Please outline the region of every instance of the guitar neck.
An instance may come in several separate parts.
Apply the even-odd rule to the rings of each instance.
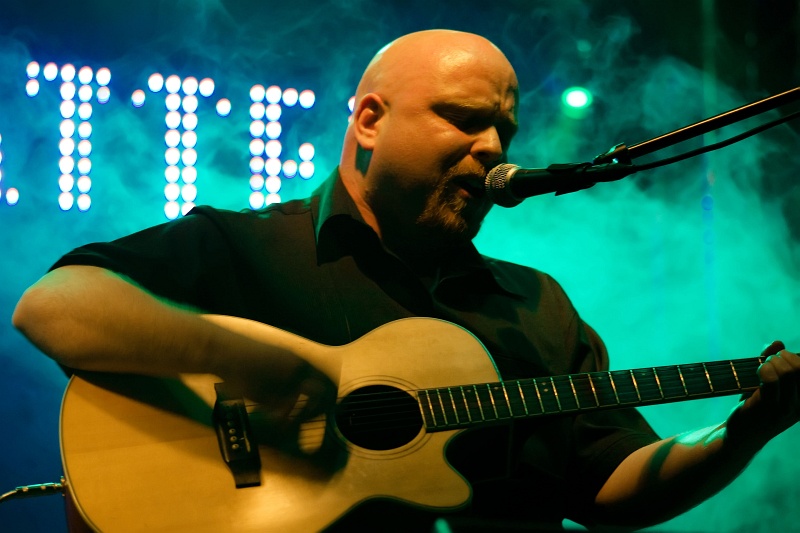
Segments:
[[[587,373],[417,390],[417,398],[427,431],[431,432],[473,427],[485,424],[547,415],[576,414],[597,410],[633,407],[737,394],[756,389],[759,385],[757,370],[764,358],[749,358],[734,360]]]

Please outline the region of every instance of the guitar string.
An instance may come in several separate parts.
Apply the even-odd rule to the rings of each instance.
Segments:
[[[679,367],[687,373],[682,381],[678,378],[661,376],[661,387],[654,379],[653,368],[636,369],[632,373],[640,379],[646,379],[648,373],[653,382],[634,387],[632,382],[626,385],[626,390],[617,390],[620,406],[627,404],[644,404],[648,401],[658,401],[662,394],[668,398],[680,399],[686,396],[685,392],[699,386],[707,389],[702,392],[689,393],[689,397],[709,394],[715,378],[721,379],[711,371],[746,365],[751,367],[754,375],[758,360],[745,360],[710,362],[705,364],[705,370],[701,364],[678,365],[674,367],[654,367],[656,371],[670,369],[677,373]],[[375,431],[420,425],[422,418],[416,399],[412,405],[403,392],[399,399],[397,391],[362,394],[357,403],[340,410],[339,416],[358,418],[350,424],[374,427]],[[577,408],[579,396],[588,397],[592,394],[590,376],[594,379],[611,376],[630,379],[630,371],[614,371],[572,375],[571,384],[568,376],[553,376],[553,381],[559,393],[564,393],[564,387],[569,387],[562,399],[572,397],[577,407],[570,409],[557,409],[555,395],[541,398],[546,405],[544,413],[537,404],[538,411],[523,416],[575,412],[598,407],[598,405],[581,405],[581,409]],[[521,418],[526,406],[530,409],[533,403],[530,399],[508,398],[504,412],[508,412],[508,416],[499,416],[473,405],[472,410],[488,421],[504,419]],[[452,422],[444,425],[464,425],[467,421],[460,418],[468,418],[469,407],[456,408],[437,398],[437,415],[447,414]],[[549,384],[552,378],[532,378],[505,382],[507,389],[514,389],[507,385],[520,383],[524,387],[534,386],[534,380]],[[743,390],[738,388],[715,390],[715,395],[734,394]],[[425,389],[415,392],[453,390],[465,392],[462,385],[449,388]],[[735,371],[745,376],[750,372],[750,368],[742,368]],[[501,382],[488,384],[501,388]],[[709,372],[708,378],[705,372],[699,374],[695,371],[704,370]],[[456,401],[466,400],[461,394]],[[614,406],[616,401],[603,404]],[[324,426],[325,422],[321,420],[320,425]],[[297,407],[303,407],[300,401]],[[570,389],[575,386],[575,393]],[[712,382],[709,387],[709,376]],[[466,392],[471,392],[471,386]]]

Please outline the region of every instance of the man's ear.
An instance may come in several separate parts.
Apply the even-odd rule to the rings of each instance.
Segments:
[[[374,93],[369,93],[362,97],[353,113],[353,130],[357,141],[360,148],[369,151],[373,150],[380,127],[381,120],[386,114],[386,105],[380,96]]]

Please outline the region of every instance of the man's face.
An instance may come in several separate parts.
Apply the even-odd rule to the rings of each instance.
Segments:
[[[386,107],[386,113],[381,122],[370,164],[371,181],[368,185],[366,196],[383,229],[391,231],[398,229],[404,235],[433,239],[444,244],[458,244],[472,240],[492,205],[486,198],[483,187],[484,178],[489,169],[505,160],[507,149],[516,130],[517,81],[512,69],[500,54],[493,50],[478,55],[474,50],[457,49],[426,61],[412,61],[410,71],[398,75],[401,81],[391,84],[382,97]],[[421,62],[428,68],[413,69]]]

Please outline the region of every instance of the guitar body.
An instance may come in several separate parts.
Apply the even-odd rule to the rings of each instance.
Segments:
[[[72,377],[63,400],[61,418],[61,447],[65,476],[77,509],[90,528],[106,532],[140,531],[281,532],[322,530],[367,499],[386,498],[437,511],[455,510],[468,504],[472,491],[464,479],[447,464],[443,451],[456,430],[427,433],[423,428],[397,447],[376,449],[352,443],[337,429],[332,417],[321,417],[301,425],[296,443],[259,446],[261,465],[261,486],[236,489],[231,471],[223,460],[212,421],[216,376],[194,375],[172,380],[126,375],[88,374]],[[324,346],[260,323],[231,317],[209,316],[209,320],[266,342],[291,347],[336,382],[340,399],[366,387],[378,385],[406,391],[415,398],[414,390],[498,380],[494,364],[479,341],[464,329],[444,321],[426,318],[405,319],[382,326],[353,343],[339,347]],[[326,447],[333,464],[326,466],[310,460],[296,449],[311,453]]]

